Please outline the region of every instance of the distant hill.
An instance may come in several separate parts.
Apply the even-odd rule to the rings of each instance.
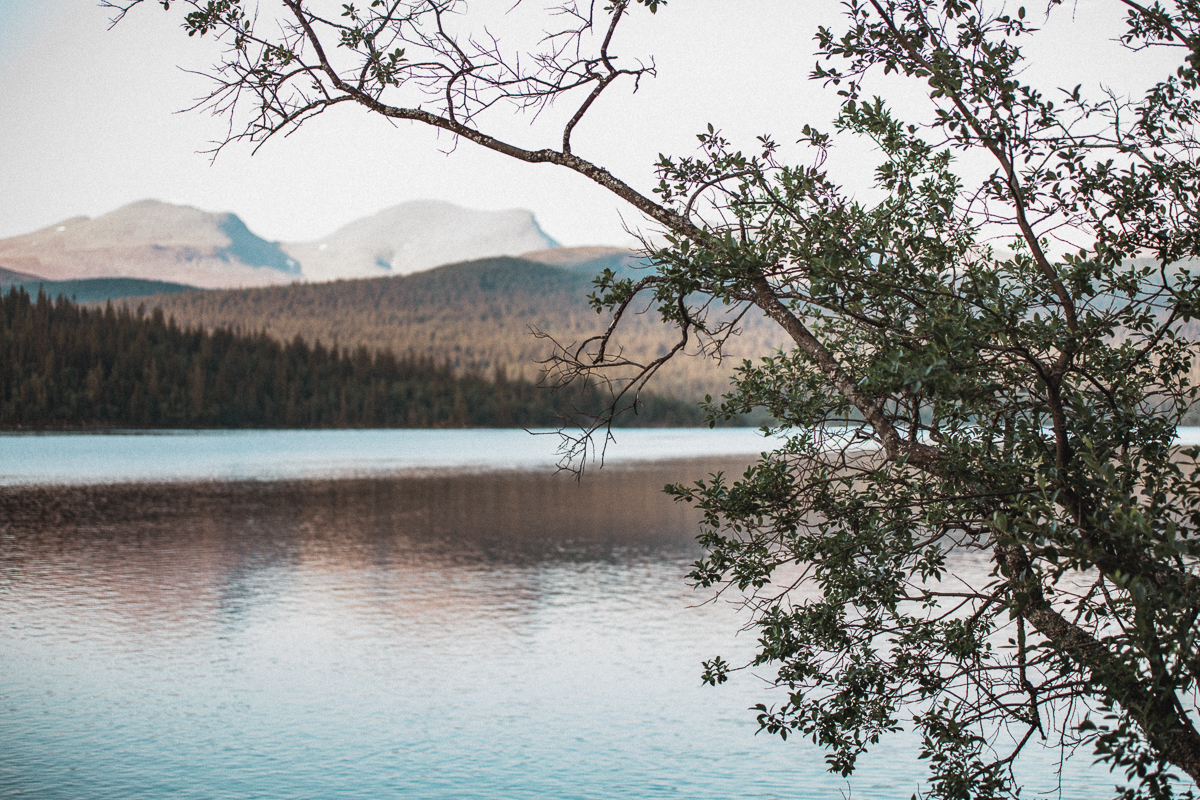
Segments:
[[[7,287],[12,285],[23,284],[36,281],[41,280],[39,277],[28,273],[24,273],[2,268],[0,268],[0,287]]]
[[[372,216],[355,221],[322,238],[308,242],[283,244],[285,252],[300,264],[304,278],[313,281],[409,274],[449,263],[556,247],[557,243],[542,231],[531,212],[524,210],[488,211],[469,210],[449,203],[433,201],[412,201],[389,208]]]
[[[110,300],[120,300],[195,291],[198,287],[176,283],[129,278],[93,278],[89,279],[58,281],[28,280],[0,283],[4,288],[17,287],[24,288],[32,297],[41,291],[51,298],[62,296],[79,303],[103,303]]]
[[[81,303],[102,303],[107,301],[163,294],[175,294],[187,291],[195,291],[198,287],[185,284],[130,278],[98,278],[57,281],[50,281],[35,275],[0,268],[0,289],[22,288],[35,297],[40,290],[52,298],[63,296]]]
[[[448,362],[460,371],[476,370],[489,374],[502,367],[510,378],[536,378],[552,347],[548,341],[534,337],[532,329],[542,330],[564,343],[579,341],[602,330],[608,320],[589,308],[586,297],[592,288],[591,274],[524,259],[503,257],[456,264],[406,276],[224,291],[194,292],[152,298],[146,301],[183,325],[224,326],[263,332],[285,342],[295,338],[353,348],[361,344],[373,350],[390,349],[399,356],[426,357]],[[746,319],[742,335],[732,342],[724,365],[707,358],[681,358],[660,373],[652,388],[690,401],[725,391],[729,374],[741,358],[764,355],[786,341],[776,325],[759,316]],[[616,344],[629,356],[643,361],[667,353],[675,339],[653,313],[629,316]]]
[[[51,281],[97,278],[129,278],[161,281],[203,287],[257,286],[287,283],[300,279],[300,266],[278,247],[250,232],[238,216],[228,213],[210,213],[189,207],[148,200],[131,204],[97,218],[77,217],[26,235],[0,239],[0,269],[27,274]]]

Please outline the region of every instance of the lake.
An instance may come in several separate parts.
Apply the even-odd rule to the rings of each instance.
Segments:
[[[562,440],[554,430],[389,430],[114,431],[89,434],[61,433],[0,434],[0,485],[71,485],[139,481],[269,480],[379,476],[447,471],[548,470],[559,461]],[[769,447],[757,430],[745,428],[714,429],[630,429],[618,431],[601,453],[592,452],[583,465],[587,469],[610,463],[642,462],[725,454],[755,454]]]
[[[619,431],[604,469],[590,469],[579,483],[553,471],[555,440],[518,431],[332,431],[0,436],[0,786],[0,795],[45,798],[651,798],[907,798],[924,774],[913,743],[899,738],[869,753],[850,782],[825,772],[821,752],[806,742],[757,735],[751,705],[784,699],[759,676],[744,671],[720,688],[700,686],[700,661],[719,654],[735,662],[754,650],[735,607],[689,590],[684,576],[696,556],[694,513],[660,494],[663,483],[743,468],[765,444],[751,430]],[[1068,763],[1061,797],[1088,798],[1110,789],[1114,781],[1082,754]],[[1031,788],[1056,788],[1052,753],[1029,776]]]

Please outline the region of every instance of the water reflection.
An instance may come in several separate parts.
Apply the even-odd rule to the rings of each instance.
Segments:
[[[847,791],[845,782],[824,772],[820,753],[800,743],[756,737],[748,706],[780,699],[750,674],[717,691],[699,687],[699,661],[720,653],[733,660],[748,653],[754,642],[731,638],[739,623],[732,609],[718,603],[698,608],[683,579],[694,553],[694,513],[659,494],[662,484],[718,469],[739,470],[742,462],[681,462],[605,470],[578,484],[561,475],[517,473],[327,481],[7,489],[0,492],[0,792],[48,798],[270,797],[275,798],[647,798],[825,798]],[[910,796],[922,771],[911,748],[887,746],[865,761],[851,793],[854,798]]]
[[[357,603],[391,597],[418,604],[425,619],[521,606],[536,594],[534,566],[557,562],[627,564],[639,557],[689,556],[697,515],[661,495],[662,484],[697,473],[695,465],[685,462],[648,469],[605,470],[600,478],[579,482],[551,473],[488,473],[476,475],[304,482],[135,485],[10,490],[0,495],[0,518],[5,519],[2,560],[5,582],[21,577],[26,590],[63,598],[63,590],[90,598],[105,597],[131,618],[171,619],[204,603],[225,619],[288,590],[296,580],[330,588],[332,599],[347,600],[337,588],[343,582],[370,579],[372,590],[353,597]]]

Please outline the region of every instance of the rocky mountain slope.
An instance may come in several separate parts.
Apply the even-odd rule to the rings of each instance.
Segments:
[[[180,283],[205,288],[232,288],[407,274],[454,262],[558,248],[558,244],[541,230],[531,211],[475,211],[436,201],[406,202],[352,223],[314,241],[282,244],[266,241],[249,230],[238,216],[148,200],[128,205],[97,218],[76,217],[28,234],[0,240],[0,278],[8,283],[106,278],[130,278]],[[582,252],[565,257],[570,262],[611,256],[610,248],[573,248]]]
[[[278,246],[253,234],[235,214],[217,214],[147,199],[93,219],[76,217],[32,233],[0,240],[0,269],[23,273],[33,278],[57,281],[97,278],[131,278],[172,282],[207,288],[285,284],[301,278],[299,265]]]

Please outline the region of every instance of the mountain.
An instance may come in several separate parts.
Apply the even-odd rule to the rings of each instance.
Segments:
[[[28,295],[8,294],[0,298],[0,428],[197,428],[494,427],[545,427],[579,407],[599,412],[603,399],[591,387],[576,385],[573,391],[540,391],[528,381],[496,380],[478,375],[455,375],[450,367],[423,359],[398,359],[386,352],[338,351],[293,342],[285,345],[260,334],[241,335],[225,330],[209,332],[175,326],[158,313],[80,306],[59,298],[55,303],[32,302]],[[623,417],[620,422],[671,425],[698,424],[700,415],[693,404],[643,394],[639,415]]]
[[[574,265],[569,269],[526,259],[502,257],[445,266],[406,276],[211,292],[195,292],[146,299],[147,307],[157,307],[183,325],[230,326],[249,332],[262,331],[284,342],[296,337],[346,348],[390,349],[399,356],[427,356],[462,371],[478,371],[490,376],[502,368],[509,378],[537,378],[553,344],[531,332],[539,329],[566,345],[603,331],[607,320],[588,306],[592,273],[581,265],[596,263],[596,258],[563,262]],[[786,342],[779,327],[759,315],[748,315],[729,347],[724,365],[707,358],[677,358],[656,377],[650,389],[693,401],[726,390],[729,375],[742,358],[757,358]],[[630,315],[610,350],[643,361],[668,353],[676,338],[652,310]],[[686,352],[694,353],[697,346],[693,338]],[[598,257],[614,257],[617,253],[601,253]]]
[[[299,265],[275,244],[253,234],[235,214],[210,212],[145,199],[94,219],[79,216],[32,233],[0,240],[0,269],[28,274],[35,279],[57,281],[96,278],[129,278],[164,281],[207,288],[257,286],[288,283],[301,278]]]
[[[61,295],[81,303],[102,303],[106,301],[145,297],[160,294],[176,294],[201,288],[196,286],[171,282],[132,278],[88,278],[51,281],[39,276],[0,268],[0,290],[14,286],[21,287],[34,296],[40,291],[53,298]],[[637,274],[642,264],[639,258],[629,250],[613,247],[592,246],[588,247],[560,247],[530,252],[520,256],[525,260],[558,267],[590,278],[607,268],[621,274]]]
[[[299,280],[316,281],[408,274],[451,262],[557,248],[559,244],[541,230],[531,211],[476,211],[437,201],[409,201],[351,223],[316,241],[283,244],[266,241],[249,230],[237,215],[211,212],[146,199],[93,219],[79,216],[25,235],[0,240],[0,284],[118,277],[162,281],[208,288],[235,288],[283,284]],[[582,251],[596,250],[596,257],[613,248],[573,248]]]
[[[531,212],[525,210],[483,211],[465,209],[445,202],[429,201],[412,201],[392,207],[372,216],[355,221],[318,240],[281,245],[286,254],[300,264],[304,279],[313,281],[409,274],[449,263],[558,247],[557,243],[542,231]]]

